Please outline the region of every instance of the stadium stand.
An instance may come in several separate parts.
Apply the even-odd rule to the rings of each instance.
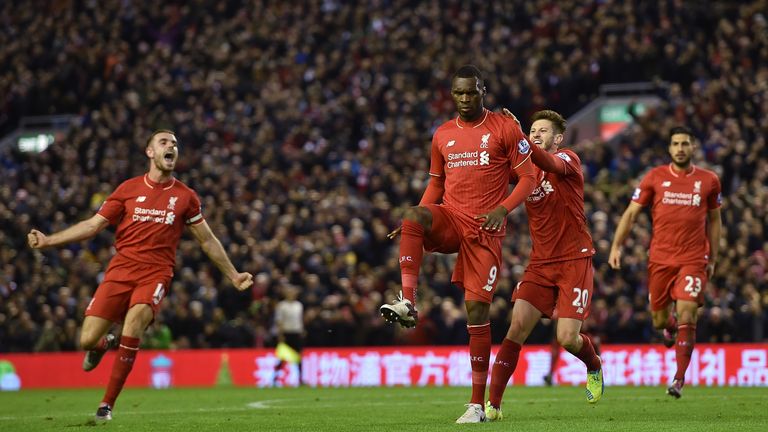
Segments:
[[[395,296],[399,280],[396,244],[385,238],[406,206],[416,204],[425,185],[430,137],[436,125],[453,115],[447,87],[450,72],[463,63],[476,63],[487,75],[488,107],[507,107],[523,119],[544,106],[571,115],[595,97],[599,84],[641,81],[670,83],[658,89],[663,104],[643,114],[610,145],[597,138],[570,137],[585,166],[587,212],[596,246],[596,299],[588,326],[603,343],[644,342],[656,339],[648,314],[644,262],[650,232],[637,227],[621,274],[610,270],[606,262],[612,233],[638,177],[650,166],[665,160],[665,136],[670,127],[681,122],[692,127],[702,143],[697,162],[716,171],[722,180],[724,233],[717,275],[706,288],[706,315],[700,320],[699,341],[765,341],[768,336],[768,64],[768,2],[681,2],[605,1],[423,2],[399,0],[374,2],[310,1],[300,6],[280,1],[97,2],[66,0],[49,2],[7,1],[0,6],[0,137],[13,131],[24,115],[75,114],[75,119],[64,139],[40,153],[0,147],[0,352],[76,350],[79,322],[110,257],[112,234],[106,231],[89,242],[39,253],[26,248],[25,235],[33,226],[49,233],[92,215],[113,186],[147,168],[139,148],[153,128],[174,128],[182,146],[177,176],[199,192],[208,221],[239,268],[257,275],[253,289],[243,294],[227,286],[188,236],[181,243],[173,289],[147,339],[150,346],[183,348],[265,346],[273,345],[272,310],[286,286],[301,287],[309,346],[467,343],[459,292],[450,287],[450,256],[427,258],[419,293],[421,324],[414,332],[403,332],[381,321],[377,306]],[[512,213],[505,249],[505,273],[492,308],[494,341],[503,336],[510,307],[507,299],[526,262],[530,243],[524,212]],[[530,341],[546,339],[545,331]]]

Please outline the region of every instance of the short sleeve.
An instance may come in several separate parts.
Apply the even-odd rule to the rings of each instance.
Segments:
[[[646,175],[642,180],[639,186],[635,190],[632,197],[632,201],[637,203],[643,206],[649,205],[652,201],[654,196],[653,181],[653,172]]]
[[[194,191],[190,191],[190,196],[189,205],[187,209],[187,213],[185,215],[185,223],[188,225],[192,225],[200,223],[204,220],[202,212],[201,203],[200,199]]]
[[[126,197],[124,184],[121,184],[118,188],[109,195],[101,206],[97,213],[108,221],[110,225],[117,225],[122,219],[125,213],[125,203]]]
[[[721,207],[722,202],[721,189],[721,185],[718,177],[713,175],[712,178],[712,186],[709,194],[707,198],[707,204],[708,210],[712,210]]]
[[[564,161],[566,169],[565,170],[566,175],[578,174],[581,175],[581,164],[578,155],[569,149],[564,149],[554,153],[554,156]]]

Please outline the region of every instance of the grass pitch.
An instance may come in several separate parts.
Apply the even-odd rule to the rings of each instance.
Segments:
[[[686,387],[680,401],[669,398],[661,387],[607,387],[602,400],[594,406],[587,403],[581,387],[528,388],[512,387],[507,389],[503,410],[505,417],[501,422],[472,425],[456,425],[453,421],[462,414],[470,392],[470,388],[301,388],[268,389],[224,388],[151,390],[127,388],[119,399],[111,422],[98,424],[91,420],[104,390],[29,390],[0,394],[0,431],[182,431],[189,432],[212,431],[223,432],[246,431],[440,431],[472,428],[485,431],[653,431],[707,431],[716,430],[763,431],[768,430],[768,388],[720,388]]]

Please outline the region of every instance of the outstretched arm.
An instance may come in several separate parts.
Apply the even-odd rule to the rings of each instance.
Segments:
[[[232,283],[238,290],[244,290],[251,286],[253,282],[253,276],[249,273],[241,273],[237,271],[227,255],[221,243],[214,234],[205,220],[200,223],[188,226],[203,250],[219,269]]]
[[[553,173],[564,176],[569,174],[568,166],[566,161],[542,149],[536,145],[531,145],[531,158],[533,163],[545,172]]]
[[[632,200],[623,214],[615,232],[609,255],[608,264],[614,269],[619,269],[621,266],[621,248],[643,206],[633,201]]]
[[[27,236],[29,246],[34,249],[40,249],[48,247],[53,247],[72,242],[84,240],[91,238],[108,226],[108,220],[101,215],[97,214],[91,217],[63,230],[50,235],[46,235],[36,229],[32,229]]]

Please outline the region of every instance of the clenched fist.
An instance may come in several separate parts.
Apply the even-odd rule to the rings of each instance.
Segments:
[[[35,229],[33,229],[28,233],[27,238],[29,247],[35,249],[39,249],[45,247],[47,242],[47,236],[41,232]]]

